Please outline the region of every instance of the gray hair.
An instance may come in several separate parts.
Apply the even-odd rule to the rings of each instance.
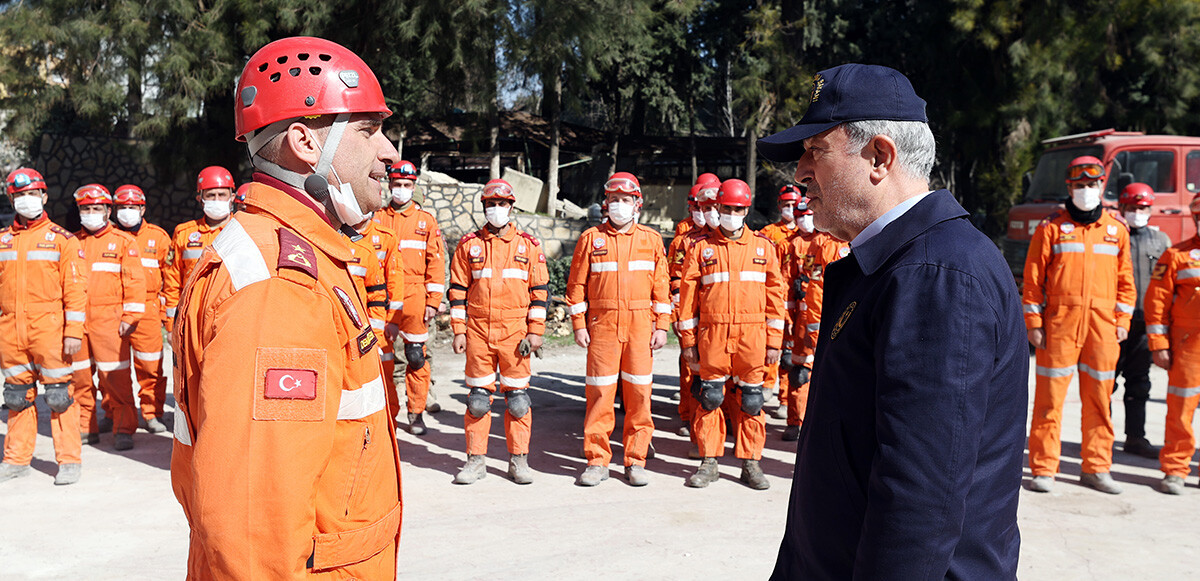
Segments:
[[[935,161],[936,149],[935,139],[927,123],[915,121],[875,120],[864,120],[844,123],[843,127],[848,138],[847,152],[854,154],[862,150],[872,138],[878,135],[885,135],[895,142],[898,150],[898,164],[903,171],[913,177],[928,181]]]

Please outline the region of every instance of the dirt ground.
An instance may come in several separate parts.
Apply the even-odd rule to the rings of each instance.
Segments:
[[[673,434],[679,425],[670,394],[677,389],[676,348],[668,347],[656,358],[654,396],[656,458],[650,460],[651,485],[632,489],[622,480],[619,441],[610,479],[590,490],[572,484],[586,463],[581,457],[585,352],[572,346],[547,348],[547,358],[533,360],[534,427],[530,465],[537,472],[534,484],[520,487],[507,479],[502,420],[493,422],[488,477],[472,486],[455,486],[450,480],[465,460],[462,424],[466,390],[461,383],[463,359],[440,347],[434,354],[435,392],[446,410],[428,417],[429,433],[421,438],[399,433],[404,469],[405,516],[399,568],[401,579],[765,579],[772,568],[784,525],[794,454],[793,444],[781,440],[783,421],[768,419],[768,442],[762,465],[773,486],[767,491],[752,491],[738,482],[739,467],[730,447],[721,464],[722,480],[703,490],[688,489],[682,484],[699,462],[687,459],[688,440]],[[82,482],[68,487],[53,487],[54,462],[47,418],[43,418],[31,476],[0,484],[0,579],[181,579],[185,573],[188,529],[169,485],[170,435],[137,433],[133,451],[116,453],[109,435],[97,446],[85,446]],[[1156,462],[1116,452],[1114,475],[1126,489],[1121,496],[1107,496],[1079,486],[1079,400],[1073,388],[1065,415],[1063,473],[1053,494],[1022,493],[1019,516],[1023,538],[1020,578],[1054,580],[1195,578],[1200,547],[1200,494],[1194,474],[1183,497],[1167,497],[1152,488],[1161,476]],[[1155,368],[1147,431],[1152,442],[1162,444],[1166,373]],[[1123,412],[1119,391],[1113,406],[1119,451],[1122,440]]]

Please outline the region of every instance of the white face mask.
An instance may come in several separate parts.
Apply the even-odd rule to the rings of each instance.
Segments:
[[[723,229],[732,232],[741,229],[743,225],[745,217],[743,216],[722,213],[719,215],[720,225]]]
[[[621,202],[613,202],[608,205],[608,214],[611,222],[618,227],[622,227],[629,223],[633,220],[635,213],[635,208],[633,204]]]
[[[231,209],[231,201],[208,200],[203,201],[203,213],[210,219],[216,221],[222,220],[229,216]]]
[[[790,207],[785,208],[781,209],[781,214],[782,218],[783,218],[789,222],[793,221],[794,217],[794,209]]]
[[[484,209],[485,217],[489,224],[498,229],[502,228],[508,224],[510,219],[510,208],[503,206],[491,206]]]
[[[696,210],[691,212],[691,217],[696,226],[703,228],[706,224],[705,218],[703,212]]]
[[[815,230],[812,214],[807,214],[801,216],[798,222],[798,226],[803,232],[807,233],[811,233]]]
[[[40,216],[43,211],[43,204],[41,195],[24,195],[16,197],[12,202],[14,209],[18,214],[27,219],[34,219]]]
[[[1146,213],[1141,213],[1134,211],[1126,211],[1124,214],[1125,219],[1132,228],[1142,228],[1148,225],[1150,215]]]
[[[139,209],[133,208],[123,208],[117,210],[116,214],[117,220],[123,227],[131,228],[139,224],[141,220],[141,213]]]
[[[104,213],[90,213],[86,214],[80,214],[80,221],[82,226],[90,232],[94,232],[100,229],[107,224],[107,219]]]
[[[715,228],[719,226],[720,222],[720,215],[717,209],[715,207],[711,209],[704,212],[705,219],[705,223],[710,227]]]
[[[391,187],[391,193],[392,197],[398,204],[403,205],[412,200],[414,193],[414,188]]]
[[[1072,201],[1077,208],[1086,212],[1094,209],[1101,204],[1101,188],[1095,187],[1076,188],[1071,190],[1072,197]]]

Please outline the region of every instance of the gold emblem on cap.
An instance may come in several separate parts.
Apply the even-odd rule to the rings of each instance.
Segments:
[[[815,103],[819,98],[826,80],[819,74],[815,74],[813,80],[813,88],[810,103]]]

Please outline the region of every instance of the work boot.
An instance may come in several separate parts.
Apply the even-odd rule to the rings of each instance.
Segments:
[[[1174,475],[1168,475],[1162,479],[1159,485],[1159,491],[1171,495],[1182,495],[1185,484],[1182,477]]]
[[[98,420],[98,433],[111,433],[114,427],[112,418],[106,416]]]
[[[0,482],[11,479],[27,476],[31,470],[30,465],[18,465],[0,462]]]
[[[686,437],[690,437],[691,434],[689,425],[685,425],[681,426],[677,431],[677,435]]]
[[[518,484],[530,484],[533,480],[533,472],[529,467],[527,461],[527,454],[512,454],[509,461],[508,474],[513,481]]]
[[[769,489],[770,485],[761,468],[758,460],[750,459],[742,459],[742,471],[740,476],[740,480],[752,489],[759,490],[764,490]]]
[[[116,433],[114,441],[114,450],[120,451],[131,450],[134,446],[133,438],[132,434]]]
[[[607,466],[593,465],[589,465],[580,475],[575,483],[580,486],[591,487],[596,486],[601,482],[608,479],[609,475]]]
[[[487,476],[485,459],[485,455],[468,455],[467,461],[463,468],[458,472],[453,481],[456,484],[471,484]]]
[[[698,449],[698,445],[693,442],[690,449],[689,448],[688,457],[690,459],[703,459]]]
[[[799,436],[800,426],[792,425],[787,425],[782,435],[782,441],[798,441]]]
[[[86,433],[81,433],[81,444],[86,445],[94,445],[99,444],[100,440],[100,433],[88,433],[84,432]]]
[[[625,467],[625,476],[628,483],[632,486],[639,487],[647,485],[650,482],[648,476],[643,466],[637,465],[630,465]]]
[[[409,431],[411,434],[419,436],[425,434],[427,430],[423,420],[423,414],[419,413],[408,413],[407,417],[409,425]]]
[[[706,487],[711,483],[719,479],[718,465],[715,457],[706,457],[702,461],[696,473],[689,477],[685,483],[687,487],[702,488]]]
[[[776,419],[785,420],[787,419],[787,406],[782,404],[777,407],[773,413],[773,417]]]
[[[54,482],[55,485],[68,485],[76,483],[80,479],[81,473],[81,463],[69,463],[67,464],[60,464]]]
[[[1121,494],[1122,490],[1112,478],[1110,473],[1081,473],[1080,483],[1101,492],[1114,495]]]
[[[1151,444],[1145,437],[1136,437],[1134,438],[1127,438],[1123,448],[1123,452],[1151,459],[1158,459],[1159,455],[1159,449]]]
[[[166,427],[157,418],[151,417],[153,418],[139,418],[138,424],[139,428],[144,430],[149,433],[154,434],[166,431]]]
[[[432,413],[437,413],[443,410],[438,402],[432,399],[432,392],[430,398],[427,402],[425,408],[425,412]]]
[[[1046,476],[1033,476],[1028,489],[1035,492],[1046,493],[1051,492],[1054,484],[1054,478],[1050,476]]]

